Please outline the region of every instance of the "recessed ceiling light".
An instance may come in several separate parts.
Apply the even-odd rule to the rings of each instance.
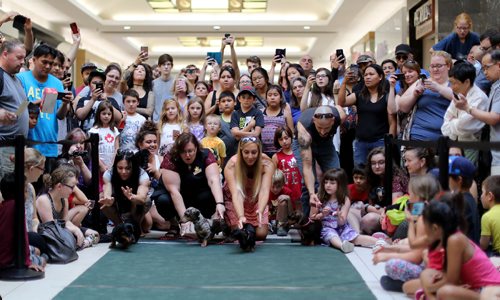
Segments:
[[[131,28],[131,26],[124,26],[123,29],[126,30],[130,30]]]
[[[310,26],[304,26],[304,28],[303,26],[304,30],[309,30],[310,28]]]
[[[220,30],[222,28],[220,26],[216,25],[212,27],[214,28],[212,29],[216,30]]]
[[[399,27],[395,27],[396,32],[397,31],[401,30],[401,28]]]

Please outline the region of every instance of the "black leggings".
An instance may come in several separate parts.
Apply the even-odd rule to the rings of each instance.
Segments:
[[[201,191],[194,195],[185,195],[181,194],[183,198],[184,202],[186,208],[190,207],[194,207],[200,210],[201,214],[206,218],[210,218],[215,212],[215,200],[210,189],[205,191]],[[169,220],[176,216],[181,217],[177,215],[177,211],[176,211],[170,194],[167,192],[157,197],[159,198],[154,199],[156,207],[159,213],[165,220]]]

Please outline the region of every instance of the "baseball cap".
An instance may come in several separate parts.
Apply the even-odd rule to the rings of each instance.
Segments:
[[[399,44],[395,49],[395,53],[396,55],[401,54],[406,54],[413,53],[413,52],[410,46],[406,44]]]
[[[90,63],[91,62],[87,63],[84,63],[81,68],[81,72],[82,72],[87,69],[93,69],[93,70],[97,69],[97,67],[94,63]]]
[[[450,156],[449,159],[449,175],[461,176],[465,178],[473,178],[475,174],[476,170],[476,168],[472,162],[468,159],[464,157],[460,156]]]
[[[105,75],[103,71],[102,73],[102,70],[95,69],[97,70],[94,70],[90,73],[88,78],[88,82],[91,82],[94,77],[99,77],[104,81],[106,80],[106,76]]]
[[[356,62],[357,64],[361,63],[365,63],[370,62],[374,63],[375,61],[371,56],[367,55],[360,55]]]
[[[256,94],[255,89],[251,86],[243,86],[240,90],[237,96],[238,97],[243,94],[247,93],[252,95],[253,97],[257,97]]]

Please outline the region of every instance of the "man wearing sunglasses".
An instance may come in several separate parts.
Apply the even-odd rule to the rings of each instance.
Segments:
[[[333,143],[333,138],[337,130],[338,126],[342,123],[346,116],[343,109],[338,106],[321,106],[314,108],[310,108],[303,111],[300,119],[297,125],[297,138],[300,154],[294,153],[298,161],[302,163],[302,170],[305,186],[301,198],[304,214],[308,215],[310,205],[320,205],[315,189],[315,181],[320,181],[320,179],[316,178],[313,166],[315,166],[317,162],[323,172],[333,168],[339,168],[340,164],[338,154]]]

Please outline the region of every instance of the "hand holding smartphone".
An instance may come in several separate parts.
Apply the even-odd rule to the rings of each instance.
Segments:
[[[148,50],[148,46],[141,46],[140,51],[141,53],[145,53],[147,58],[148,55],[149,56]]]
[[[72,34],[77,34],[79,33],[79,29],[76,23],[74,22],[72,23],[70,23],[70,27],[72,32]]]
[[[13,27],[19,30],[20,31],[24,31],[24,26],[26,22],[27,18],[25,16],[21,15],[16,15],[14,18],[13,23]]]
[[[405,75],[401,73],[397,73],[399,74],[395,74],[393,75],[397,78],[395,79],[401,81],[405,80]]]
[[[424,202],[414,202],[412,206],[413,206],[411,210],[411,215],[416,216],[418,216],[422,214],[425,207],[425,206]]]
[[[345,56],[343,52],[343,49],[337,49],[336,51],[336,55],[337,59],[339,62],[344,61],[345,61]]]
[[[275,51],[275,56],[279,56],[282,59],[286,57],[286,47],[285,49],[281,49],[277,48]]]

